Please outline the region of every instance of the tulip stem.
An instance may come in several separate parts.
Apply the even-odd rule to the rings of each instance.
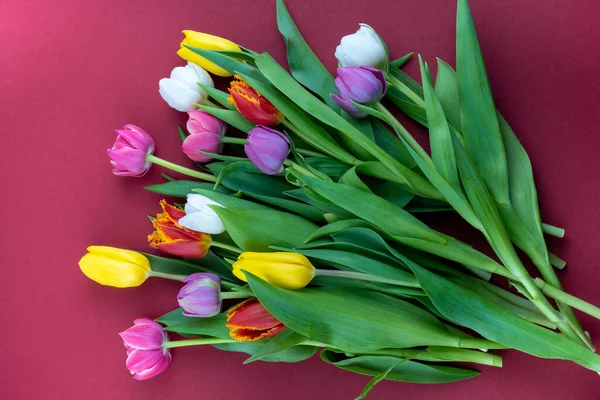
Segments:
[[[216,247],[220,248],[239,254],[241,254],[243,251],[239,248],[235,246],[212,240],[211,245]]]
[[[288,159],[286,159],[283,164],[306,175],[317,178],[319,177],[309,170],[292,161]]]
[[[196,339],[192,339],[175,341],[168,341],[163,344],[163,348],[170,348],[191,346],[198,345],[215,344],[230,343],[237,342],[233,339],[213,338],[200,338]]]
[[[149,274],[150,277],[154,277],[172,280],[181,281],[187,277],[187,275],[181,275],[171,274],[155,271],[150,271]]]
[[[315,276],[327,276],[344,278],[360,280],[383,283],[399,286],[421,288],[417,281],[414,283],[410,282],[403,282],[362,273],[349,271],[331,270],[315,269]]]
[[[251,296],[245,293],[235,292],[221,292],[220,296],[222,300],[227,299],[238,299],[247,298],[251,297]]]
[[[542,228],[543,232],[549,235],[560,238],[563,238],[565,234],[565,230],[562,228],[558,227],[548,224],[542,223]]]
[[[223,143],[238,144],[246,145],[248,142],[248,140],[243,138],[227,137],[225,136],[221,138],[221,142]]]
[[[386,77],[389,86],[396,88],[407,97],[414,103],[422,108],[425,108],[425,103],[423,99],[416,93],[412,90],[405,84],[401,81],[392,75],[388,73]]]
[[[598,319],[600,319],[600,308],[597,307],[587,302],[569,294],[548,284],[539,278],[535,278],[535,283],[540,290],[547,296],[552,298],[561,303],[566,304],[585,313]]]
[[[155,164],[159,165],[163,167],[180,173],[186,175],[207,181],[216,182],[216,177],[210,174],[205,173],[193,170],[173,163],[157,157],[151,154],[146,156],[146,160]]]

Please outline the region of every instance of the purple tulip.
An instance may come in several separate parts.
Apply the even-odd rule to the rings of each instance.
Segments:
[[[221,308],[221,297],[220,290],[221,280],[217,275],[210,273],[195,273],[187,277],[182,281],[187,283],[180,291],[177,297],[179,305],[184,310],[183,315],[193,317],[210,317],[219,313]]]
[[[167,368],[171,361],[171,356],[169,350],[164,347],[164,343],[168,341],[168,336],[159,323],[147,318],[134,319],[134,326],[133,326],[124,331],[119,334],[123,340],[125,346],[127,350],[127,355],[126,366],[135,380],[144,380],[149,379],[163,372]]]
[[[366,105],[374,103],[378,101],[385,95],[386,89],[386,82],[384,74],[379,70],[375,68],[364,66],[358,67],[345,67],[337,69],[337,76],[334,83],[340,95],[331,94],[335,102],[344,110],[355,117],[360,118],[367,116],[366,112],[361,110],[352,103],[352,101]]]
[[[284,169],[283,164],[290,150],[290,141],[284,134],[278,131],[262,125],[256,125],[248,134],[248,143],[244,147],[245,152],[248,157],[257,168],[266,174],[271,175],[282,173]]]
[[[123,128],[116,130],[118,136],[112,148],[106,151],[111,160],[110,162],[113,167],[113,174],[120,176],[128,176],[139,177],[145,175],[151,166],[151,162],[147,161],[146,157],[154,152],[155,146],[152,137],[142,129],[134,125],[126,124]]]

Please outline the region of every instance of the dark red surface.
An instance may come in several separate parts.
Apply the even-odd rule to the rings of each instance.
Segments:
[[[174,398],[263,400],[268,399],[352,399],[368,380],[321,363],[317,358],[300,364],[241,363],[246,357],[209,348],[174,349],[174,360],[167,372],[147,382],[135,382],[124,367],[125,351],[116,333],[130,326],[135,317],[156,317],[176,306],[177,283],[151,279],[140,288],[123,290],[102,287],[86,279],[76,265],[88,245],[97,244],[147,250],[146,235],[151,231],[145,214],[159,212],[158,197],[141,189],[145,185],[160,181],[161,168],[155,168],[143,179],[113,177],[105,152],[115,138],[112,130],[126,123],[139,124],[155,136],[159,156],[192,166],[178,150],[176,126],[185,116],[169,108],[158,95],[158,80],[183,62],[175,55],[184,28],[217,34],[259,51],[267,50],[282,61],[285,49],[276,28],[274,0],[235,1],[173,0],[165,1],[123,0],[1,0],[0,5],[0,99],[2,142],[0,164],[3,176],[1,221],[2,274],[1,281],[0,399],[157,399]],[[567,228],[567,238],[551,241],[554,250],[570,262],[561,277],[568,291],[599,305],[600,258],[598,254],[600,110],[600,55],[598,51],[600,6],[596,1],[472,0],[472,8],[498,105],[530,153],[535,168],[544,220]],[[395,57],[416,50],[433,64],[435,55],[454,62],[454,1],[428,0],[369,1],[293,0],[288,6],[311,45],[330,68],[335,66],[333,52],[341,36],[356,30],[358,21],[371,23],[385,39]],[[385,382],[374,389],[371,399],[565,399],[592,400],[600,398],[599,375],[570,363],[538,359],[512,351],[504,352],[504,369],[482,368],[482,377],[449,385],[430,386]],[[600,337],[600,323],[583,315],[581,320],[594,339]],[[416,72],[414,61],[407,71]]]

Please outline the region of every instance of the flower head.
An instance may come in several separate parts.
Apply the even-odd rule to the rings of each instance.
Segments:
[[[121,288],[133,287],[141,285],[147,278],[151,272],[149,260],[143,255],[134,251],[104,246],[89,246],[87,254],[83,256],[79,262],[80,269],[90,279],[102,285],[111,286]]]
[[[216,154],[220,153],[222,146],[221,140],[226,130],[226,125],[222,121],[202,110],[193,110],[188,112],[189,118],[187,124],[187,129],[190,134],[184,141],[181,148],[182,152],[186,154],[191,160],[203,163],[212,161],[212,158],[199,152],[201,150],[210,153]]]
[[[194,231],[212,234],[219,234],[224,232],[225,228],[219,216],[210,206],[224,207],[222,205],[212,200],[205,196],[198,194],[189,194],[187,197],[187,201],[185,207],[185,216],[181,217],[178,222],[182,226]]]
[[[252,123],[268,126],[275,126],[283,120],[283,115],[266,99],[239,77],[235,76],[235,79],[232,81],[228,90],[230,94],[228,102],[234,105],[241,114]]]
[[[216,75],[224,77],[232,76],[229,72],[189,49],[185,45],[206,50],[219,50],[242,51],[240,47],[232,41],[216,36],[190,30],[183,30],[185,37],[180,46],[181,46],[177,53],[181,58],[198,65],[210,72]]]
[[[230,336],[236,340],[241,341],[255,341],[271,337],[281,332],[286,326],[269,313],[259,301],[255,298],[250,298],[240,303],[228,311],[226,325],[230,331]]]
[[[117,138],[112,148],[106,151],[111,160],[110,162],[113,167],[113,174],[120,176],[128,176],[139,177],[145,175],[151,166],[151,162],[147,161],[146,157],[154,152],[155,148],[155,143],[151,136],[139,127],[131,124],[127,124],[120,129],[116,129]]]
[[[197,83],[201,83],[207,86],[214,87],[214,84],[209,74],[199,66],[189,62],[187,65],[174,68],[171,73],[170,78],[164,78],[159,81],[159,93],[170,107],[182,112],[186,112],[195,109],[195,104],[204,102],[208,95]]]
[[[194,317],[210,317],[218,314],[221,308],[221,301],[220,290],[221,280],[217,275],[210,273],[195,273],[187,277],[182,281],[187,283],[180,291],[177,297],[179,305],[184,310],[183,315]]]
[[[374,103],[378,101],[385,95],[386,89],[386,81],[384,75],[380,70],[370,67],[359,67],[345,67],[337,69],[338,76],[336,78],[334,83],[340,95],[332,94],[332,97],[339,106],[347,112],[356,117],[365,117],[367,113],[361,110],[352,103],[352,101],[366,105]]]
[[[367,24],[361,23],[358,31],[353,34],[345,36],[341,39],[340,45],[336,47],[335,55],[340,65],[344,67],[349,66],[367,66],[382,69],[386,69],[387,63],[387,54],[384,46],[380,38],[373,28]]]
[[[286,135],[276,130],[260,125],[256,125],[248,134],[248,142],[244,147],[245,152],[248,157],[256,167],[266,174],[271,175],[282,173],[284,169],[283,164],[290,150],[290,142]]]
[[[134,320],[134,325],[119,334],[123,340],[125,346],[127,350],[127,355],[126,366],[135,380],[144,380],[149,379],[161,373],[167,368],[171,361],[171,355],[168,349],[164,347],[164,343],[168,341],[168,336],[160,324],[148,318],[141,318]]]
[[[283,252],[262,253],[256,252],[244,252],[239,256],[237,261],[233,265],[233,274],[238,278],[244,281],[248,281],[243,271],[249,272],[265,281],[270,283],[275,286],[286,289],[299,289],[304,287],[315,277],[315,269],[308,259],[299,253]]]
[[[178,221],[185,216],[184,211],[172,205],[170,205],[164,200],[159,201],[163,212],[158,214],[152,222],[155,231],[148,238],[151,247],[157,248],[169,254],[181,257],[192,258],[199,258],[204,257],[210,248],[211,240],[211,235],[206,233],[191,230],[180,225]]]

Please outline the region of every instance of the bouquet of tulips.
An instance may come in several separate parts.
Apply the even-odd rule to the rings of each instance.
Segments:
[[[156,157],[153,138],[138,126],[124,125],[108,154],[116,176],[143,176],[154,163],[195,179],[175,180],[165,174],[166,182],[146,187],[153,192],[180,199],[182,203],[161,201],[162,212],[150,218],[154,231],[147,237],[151,246],[173,257],[93,245],[79,263],[84,274],[100,284],[123,288],[138,286],[149,277],[182,280],[177,309],[154,320],[143,318],[121,333],[127,352],[126,366],[136,379],[147,379],[165,371],[171,360],[170,348],[209,344],[222,350],[249,353],[248,361],[299,362],[319,353],[322,361],[349,371],[373,377],[359,399],[382,379],[422,383],[444,383],[475,377],[479,372],[449,363],[466,362],[501,367],[501,357],[494,350],[512,348],[538,357],[564,359],[600,373],[600,359],[572,309],[600,318],[599,308],[563,291],[556,272],[565,262],[547,250],[544,234],[562,237],[564,230],[541,222],[530,159],[510,127],[495,107],[467,0],[458,0],[456,69],[439,59],[435,86],[427,63],[419,57],[420,84],[400,70],[413,53],[392,61],[384,41],[366,23],[354,34],[343,37],[335,53],[339,66],[335,79],[306,44],[281,0],[277,0],[277,24],[287,46],[289,73],[270,56],[205,33],[187,31],[178,54],[189,63],[159,82],[161,96],[176,110],[188,113],[187,131],[179,128],[183,151],[199,168],[189,169]],[[417,217],[423,213],[431,215],[452,209],[486,238],[495,254],[493,258],[454,238],[429,227]],[[430,151],[426,151],[394,116],[399,110],[428,128]],[[232,78],[228,93],[215,88],[210,74]],[[515,249],[519,247],[537,268],[540,278],[529,274]],[[229,125],[245,135],[224,135]],[[166,332],[186,337],[174,341]]]

